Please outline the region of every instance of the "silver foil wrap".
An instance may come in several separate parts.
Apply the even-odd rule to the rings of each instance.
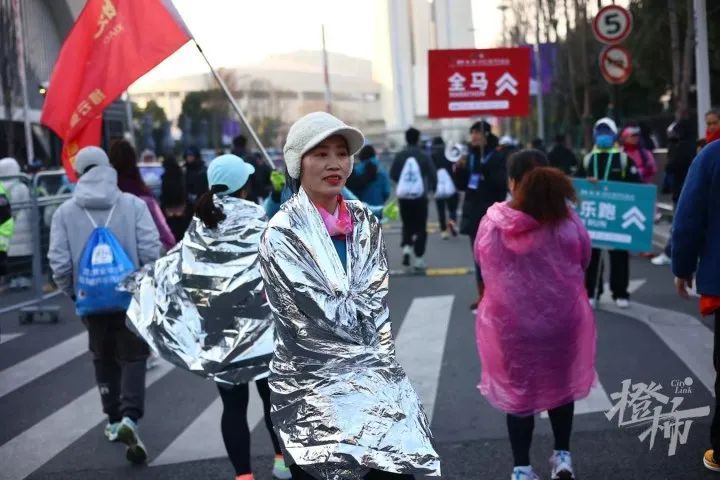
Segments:
[[[222,384],[239,384],[267,376],[273,349],[273,335],[272,318],[259,268],[258,244],[268,223],[264,211],[259,205],[240,199],[214,197],[227,217],[216,229],[209,229],[195,217],[182,241],[166,255],[133,276],[124,286],[135,293],[127,313],[129,324],[154,350],[171,363]]]
[[[346,202],[353,220],[352,238],[347,243],[347,274],[317,210],[301,188],[271,221],[260,246],[261,268],[275,321],[276,336],[270,378],[273,423],[283,445],[289,463],[295,463],[320,479],[359,479],[371,468],[396,473],[440,476],[440,461],[432,443],[429,425],[417,395],[396,358],[386,297],[389,283],[387,256],[380,226],[375,216],[360,202]]]

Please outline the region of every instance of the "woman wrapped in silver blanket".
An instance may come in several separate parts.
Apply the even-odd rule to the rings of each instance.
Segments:
[[[264,405],[265,419],[276,455],[272,473],[275,479],[290,479],[290,473],[284,463],[279,444],[270,420],[270,404],[267,377],[273,349],[273,332],[272,319],[259,269],[258,249],[261,236],[268,224],[263,208],[247,200],[249,179],[255,168],[235,155],[222,155],[212,161],[207,172],[210,190],[197,201],[195,217],[181,242],[136,279],[134,298],[128,312],[128,318],[135,329],[163,358],[187,370],[215,380],[223,403],[221,426],[224,442],[238,480],[253,479],[250,461],[250,432],[247,419],[249,382],[254,381]]]
[[[280,439],[294,480],[311,479],[388,479],[440,474],[440,460],[432,444],[428,422],[417,395],[396,359],[386,298],[389,284],[387,257],[379,221],[361,202],[344,200],[340,193],[352,170],[353,156],[363,146],[363,134],[327,113],[317,112],[302,117],[290,129],[284,151],[286,167],[297,191],[271,220],[260,246],[261,269],[275,321],[276,336],[270,378],[273,423]]]

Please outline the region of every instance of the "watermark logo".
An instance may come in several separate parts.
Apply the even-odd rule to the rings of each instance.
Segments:
[[[668,451],[668,457],[676,454],[677,446],[686,444],[694,419],[700,418],[710,415],[710,406],[685,409],[680,408],[685,399],[684,395],[692,394],[693,379],[688,377],[683,380],[671,380],[670,386],[672,398],[661,391],[664,387],[657,382],[645,383],[641,382],[633,383],[631,379],[622,380],[622,391],[610,394],[614,403],[613,407],[605,413],[606,418],[612,422],[617,415],[617,424],[619,428],[634,427],[646,427],[638,437],[643,444],[647,439],[650,452],[654,447],[658,434],[662,433],[664,439],[669,440]]]

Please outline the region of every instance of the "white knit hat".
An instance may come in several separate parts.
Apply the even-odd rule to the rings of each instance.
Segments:
[[[364,143],[364,137],[360,130],[347,125],[329,113],[323,112],[313,112],[296,121],[290,128],[284,148],[284,159],[288,173],[294,179],[299,179],[300,175],[302,157],[309,151],[331,136],[336,135],[342,136],[347,142],[350,156],[355,155],[362,147]]]

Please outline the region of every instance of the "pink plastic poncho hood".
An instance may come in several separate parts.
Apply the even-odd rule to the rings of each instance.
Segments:
[[[584,271],[590,260],[590,240],[584,226],[572,210],[569,219],[554,225],[543,225],[528,215],[512,208],[506,203],[498,203],[491,207],[480,225],[474,248],[476,260],[480,263],[485,281],[485,291],[476,319],[476,339],[482,367],[482,376],[479,389],[492,405],[501,410],[518,415],[528,415],[560,406],[587,396],[596,378],[595,367],[596,331],[594,318],[584,287]]]

